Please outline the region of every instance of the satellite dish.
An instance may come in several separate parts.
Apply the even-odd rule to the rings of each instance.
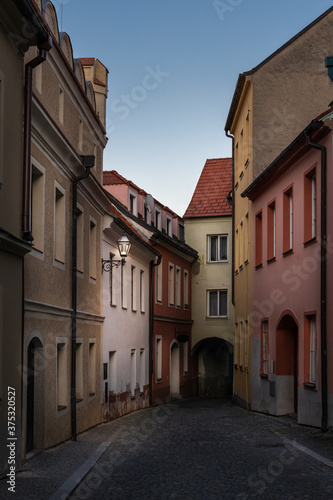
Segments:
[[[153,212],[154,206],[154,200],[152,196],[153,195],[148,194],[146,195],[145,204],[149,212]]]

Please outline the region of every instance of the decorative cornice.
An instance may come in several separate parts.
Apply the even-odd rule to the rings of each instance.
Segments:
[[[31,300],[29,299],[24,299],[24,305],[25,311],[30,312],[37,313],[62,317],[70,318],[72,314],[72,309],[56,306],[52,304],[49,304]],[[99,315],[82,311],[77,311],[77,319],[86,321],[90,321],[94,322],[103,323],[105,318],[104,316]]]

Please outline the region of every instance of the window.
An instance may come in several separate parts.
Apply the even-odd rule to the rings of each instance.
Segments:
[[[239,328],[239,323],[237,322],[235,323],[234,332],[235,337],[234,354],[234,364],[239,367],[240,359],[239,347],[240,343]]]
[[[76,400],[77,404],[78,402],[82,401],[83,397],[83,348],[82,339],[77,339],[76,346]]]
[[[57,373],[56,377],[57,383],[57,405],[58,411],[65,409],[67,406],[67,346],[64,338],[61,341],[57,339]]]
[[[267,262],[274,260],[276,256],[276,212],[275,201],[274,201],[268,205],[267,214]]]
[[[185,241],[185,235],[184,226],[183,224],[179,224],[178,226],[179,236],[178,234],[179,240],[184,241]]]
[[[156,351],[155,355],[156,365],[156,381],[161,381],[162,379],[162,338],[160,337],[156,337]]]
[[[109,391],[115,394],[116,392],[116,372],[117,374],[116,365],[116,351],[109,351],[109,385],[108,383]]]
[[[175,282],[174,269],[174,265],[170,263],[169,262],[168,281],[168,288],[169,306],[172,306],[173,308],[175,301]]]
[[[208,237],[208,262],[223,262],[227,261],[228,257],[227,249],[228,243],[228,239],[227,235],[213,235]]]
[[[184,309],[189,309],[189,274],[187,270],[184,270]]]
[[[163,302],[162,301],[162,259],[160,263],[157,267],[156,265],[156,301],[159,303]]]
[[[259,267],[262,266],[262,212],[260,211],[257,215],[256,213],[255,222],[255,267]]]
[[[127,283],[125,271],[125,266],[121,266],[121,299],[122,307],[123,309],[127,309]]]
[[[188,341],[184,343],[183,344],[183,374],[186,375],[188,374]]]
[[[261,328],[261,374],[266,375],[270,374],[269,373],[269,340],[268,321],[262,321]]]
[[[179,308],[181,307],[181,271],[180,267],[177,266],[176,269],[176,307]]]
[[[241,220],[239,227],[239,267],[241,268],[243,267],[244,259],[244,233],[243,220]]]
[[[83,208],[79,205],[77,205],[77,271],[81,273],[83,273],[84,269],[84,219]]]
[[[305,373],[304,374],[305,383],[316,384],[316,372],[317,368],[316,359],[317,354],[316,351],[317,336],[316,333],[316,314],[305,315],[305,328],[304,337],[305,347],[304,351],[305,355],[304,366]]]
[[[131,266],[131,308],[134,313],[137,309],[137,297],[136,276],[136,270],[135,266]]]
[[[168,217],[166,217],[166,232],[168,236],[172,237],[172,219]]]
[[[143,348],[141,349],[140,350],[140,391],[142,394],[144,390],[145,380],[145,349]]]
[[[248,229],[249,231],[249,223],[248,212],[245,216],[244,221],[244,263],[247,264],[248,262],[249,256],[248,252],[249,242]]]
[[[59,120],[61,124],[63,124],[64,116],[64,92],[62,88],[60,86],[59,88]]]
[[[292,187],[283,193],[283,253],[289,252],[293,249],[293,189]]]
[[[133,349],[131,351],[131,395],[133,396],[135,395],[136,383],[136,351],[137,350]]]
[[[137,198],[135,194],[131,192],[129,194],[129,210],[133,215],[137,216]]]
[[[161,212],[159,210],[155,209],[155,227],[160,230],[161,230]]]
[[[65,198],[64,191],[58,183],[55,188],[55,199],[54,222],[54,260],[63,264],[65,261]]]
[[[239,228],[237,228],[235,232],[235,269],[237,273],[240,265],[240,241]]]
[[[94,280],[96,280],[96,274],[97,246],[97,228],[96,223],[97,222],[90,218],[89,244],[89,266],[90,278]]]
[[[145,311],[145,275],[143,270],[140,270],[140,310],[143,314]]]
[[[93,396],[96,392],[96,344],[94,339],[89,341],[89,346],[88,365],[88,369],[89,389],[89,396]]]
[[[212,290],[207,292],[207,317],[227,317],[227,290]]]
[[[312,169],[304,178],[304,239],[305,243],[315,239],[317,234],[316,225],[317,212],[316,189],[316,169]]]
[[[36,250],[43,252],[44,248],[44,177],[45,169],[42,167],[38,168],[34,163],[32,166],[32,225],[33,247]]]

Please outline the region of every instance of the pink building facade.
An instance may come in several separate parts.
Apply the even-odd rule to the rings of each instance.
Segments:
[[[333,424],[333,220],[329,215],[333,213],[332,144],[333,112],[327,112],[308,126],[281,154],[276,160],[261,173],[242,195],[253,201],[253,248],[254,256],[252,320],[252,409],[274,415],[295,414],[299,423],[320,427],[324,430]],[[327,206],[325,210],[322,193],[322,175],[325,155],[326,162]],[[325,211],[327,220],[326,227],[322,227]],[[326,246],[321,244],[323,237],[327,242]]]

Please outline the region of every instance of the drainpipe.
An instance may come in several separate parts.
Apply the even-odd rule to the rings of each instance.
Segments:
[[[72,436],[72,440],[76,442],[76,360],[76,341],[77,319],[77,187],[79,182],[89,176],[90,170],[94,165],[95,161],[95,157],[91,155],[84,156],[81,156],[83,166],[86,170],[84,174],[73,179],[73,193],[72,216],[72,327],[71,350],[71,416]]]
[[[327,341],[326,322],[327,300],[326,296],[327,262],[327,255],[326,248],[327,244],[326,223],[327,213],[326,202],[327,192],[326,183],[327,183],[326,172],[327,168],[326,163],[327,154],[325,146],[311,142],[311,138],[310,135],[306,135],[306,141],[307,145],[321,151],[321,366],[322,388],[322,411],[321,432],[327,432],[328,428],[328,400],[327,377]]]
[[[48,41],[39,47],[39,55],[27,63],[25,67],[25,85],[24,108],[24,148],[23,171],[23,192],[22,223],[22,237],[25,241],[32,242],[33,240],[31,229],[31,147],[31,132],[32,110],[32,83],[33,69],[46,60],[47,52],[51,49],[52,43],[51,37]]]
[[[161,263],[161,256],[158,256],[157,262],[155,264],[153,259],[150,263],[150,286],[149,293],[150,301],[149,324],[149,405],[152,405],[153,400],[152,395],[153,371],[153,358],[154,348],[153,337],[154,331],[153,326],[154,304],[155,299],[154,288],[154,268]]]

